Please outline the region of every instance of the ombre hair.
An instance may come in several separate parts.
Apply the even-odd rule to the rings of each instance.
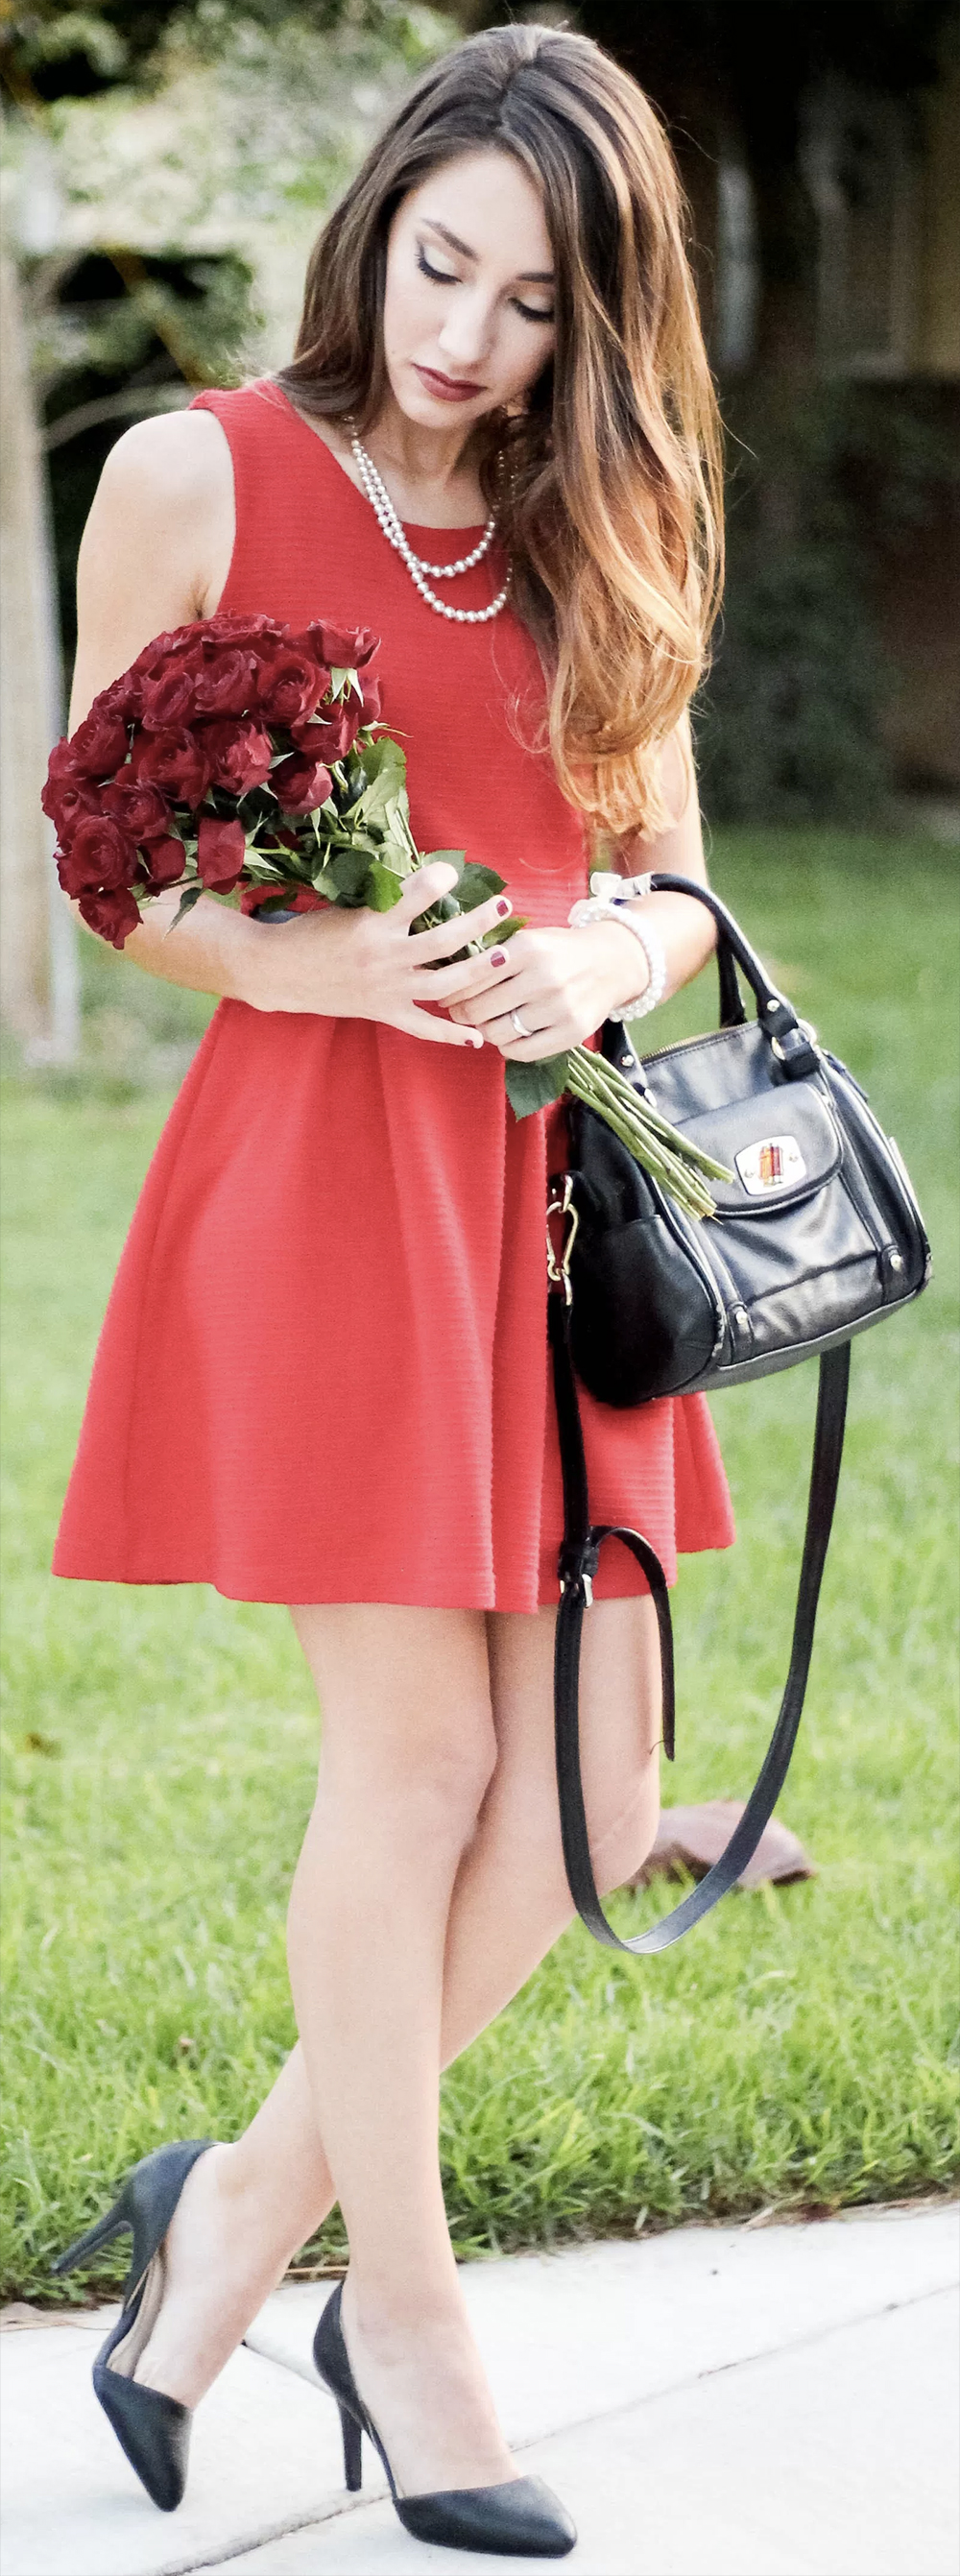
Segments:
[[[276,379],[301,411],[364,431],[377,419],[387,389],[382,321],[389,227],[401,200],[443,162],[484,147],[512,153],[540,193],[556,268],[555,350],[518,412],[491,412],[473,430],[482,488],[513,565],[512,605],[535,639],[548,686],[543,732],[563,794],[606,833],[657,835],[675,820],[662,799],[659,754],[703,675],[722,579],[722,437],[688,254],[688,211],[668,137],[645,92],[596,43],[581,35],[530,24],[487,29],[460,43],[420,79],[373,148],[313,248],[294,358]]]

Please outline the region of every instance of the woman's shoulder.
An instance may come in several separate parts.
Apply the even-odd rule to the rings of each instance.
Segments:
[[[102,484],[110,493],[134,501],[139,494],[147,501],[204,507],[222,486],[229,484],[230,458],[220,423],[212,410],[192,407],[149,416],[124,431],[111,448],[103,470]]]

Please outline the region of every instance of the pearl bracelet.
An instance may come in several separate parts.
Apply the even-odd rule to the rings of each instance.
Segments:
[[[668,969],[662,941],[652,927],[639,921],[631,908],[631,899],[649,893],[649,878],[626,879],[608,872],[595,871],[591,878],[592,895],[573,904],[568,915],[568,926],[581,927],[596,921],[617,919],[636,936],[644,950],[648,968],[648,981],[642,993],[636,1000],[608,1013],[610,1019],[620,1023],[644,1017],[661,1003],[666,988]]]

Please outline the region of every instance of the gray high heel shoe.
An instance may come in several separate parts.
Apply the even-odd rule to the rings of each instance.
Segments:
[[[449,2548],[509,2556],[556,2557],[566,2554],[575,2546],[577,2531],[565,2509],[543,2480],[531,2476],[489,2487],[442,2491],[410,2497],[398,2494],[391,2466],[379,2434],[357,2390],[345,2344],[341,2319],[342,2284],[338,2284],[322,2313],[314,2336],[313,2355],[317,2372],[336,2399],[340,2415],[347,2490],[359,2492],[362,2479],[362,2439],[364,2432],[377,2449],[389,2482],[394,2507],[404,2528],[414,2537]]]
[[[124,2287],[122,2313],[98,2352],[93,2367],[93,2387],[126,2456],[153,2501],[164,2512],[179,2506],[185,2488],[192,2412],[185,2404],[132,2378],[136,2364],[149,2339],[162,2302],[165,2272],[161,2246],[190,2170],[213,2140],[170,2143],[140,2161],[130,2172],[112,2209],[52,2263],[55,2276],[67,2272],[127,2226],[133,2239],[130,2267]]]

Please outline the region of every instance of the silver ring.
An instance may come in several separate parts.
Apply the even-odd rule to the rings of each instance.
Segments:
[[[535,1033],[528,1028],[517,1010],[511,1010],[510,1017],[512,1025],[518,1035],[525,1038],[531,1038]]]

